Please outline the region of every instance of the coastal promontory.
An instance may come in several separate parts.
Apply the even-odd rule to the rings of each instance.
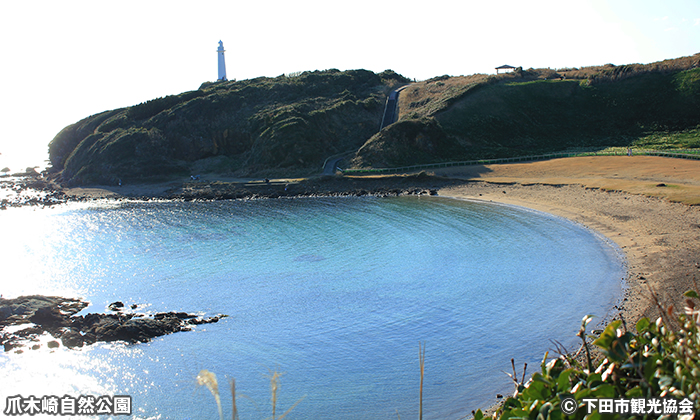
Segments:
[[[58,180],[65,185],[102,184],[115,185],[120,181],[164,178],[207,172],[230,173],[240,176],[271,176],[279,173],[304,175],[317,170],[328,156],[355,150],[380,129],[386,96],[392,89],[408,82],[406,78],[389,70],[378,74],[365,70],[340,71],[333,69],[268,78],[263,77],[247,80],[203,84],[196,90],[152,100],[134,106],[103,112],[86,118],[64,128],[49,144],[49,154],[53,172],[58,173]]]

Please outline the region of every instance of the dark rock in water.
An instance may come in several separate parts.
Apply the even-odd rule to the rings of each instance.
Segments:
[[[192,314],[170,312],[166,313],[158,313],[151,317],[131,315],[121,316],[114,316],[99,314],[99,317],[92,317],[87,322],[83,321],[83,331],[87,334],[94,336],[97,341],[124,341],[132,343],[144,342],[156,337],[180,331],[187,331],[191,329],[190,325],[218,322],[220,316],[208,318],[202,318]]]
[[[95,335],[98,339],[98,341],[115,341],[119,340],[118,335],[115,333],[120,326],[119,318],[114,318],[106,316],[96,321],[91,327],[84,329],[84,331],[89,332]]]
[[[31,313],[32,313],[37,309],[33,309],[29,306],[25,304],[17,304],[19,305],[14,305],[11,307],[12,315],[25,315]]]
[[[69,325],[70,321],[63,315],[57,307],[46,306],[36,309],[34,313],[28,317],[30,321],[49,330],[55,329]]]
[[[152,338],[181,330],[179,327],[180,322],[170,322],[148,318],[139,318],[137,319],[132,319],[121,325],[116,332],[120,336],[120,340],[135,342],[142,341],[146,341]],[[168,321],[170,321],[174,318],[169,318]]]
[[[12,308],[11,308],[7,306],[4,306],[0,307],[0,321],[3,321],[9,317],[12,316],[13,313]]]
[[[117,341],[138,342],[143,342],[155,337],[183,330],[179,318],[172,317],[160,318],[162,319],[144,318],[131,319],[122,324],[113,331],[113,336]]]
[[[227,315],[219,315],[214,317],[206,318],[196,318],[188,320],[187,324],[194,325],[198,325],[208,323],[214,323],[218,322],[221,318],[227,317]]]
[[[76,347],[82,347],[84,343],[83,335],[78,332],[73,330],[70,330],[61,335],[61,341],[65,347],[73,348]]]
[[[117,311],[123,308],[124,308],[124,303],[120,301],[118,301],[111,303],[108,307],[109,309],[113,311]]]
[[[37,295],[33,295],[31,296],[24,296],[9,300],[10,301],[17,301],[21,302],[28,307],[31,311],[35,311],[40,307],[53,306],[61,310],[61,312],[69,316],[73,315],[88,306],[88,303],[79,299],[58,297],[53,297]],[[2,306],[2,299],[0,299],[0,306]]]
[[[125,305],[121,302],[115,302],[108,307],[117,313],[108,314],[92,313],[82,316],[74,315],[89,304],[77,299],[39,296],[25,296],[14,299],[0,299],[0,343],[6,351],[10,351],[47,332],[60,339],[64,346],[69,348],[80,347],[98,342],[124,341],[130,343],[144,342],[156,337],[180,331],[189,331],[193,325],[217,322],[227,315],[222,315],[206,318],[184,312],[172,312],[158,313],[152,316],[142,314],[124,313],[120,311]],[[13,333],[5,333],[4,327],[14,325],[28,324],[32,321],[36,326],[29,326]],[[48,343],[49,348],[59,347],[58,341],[53,340]]]

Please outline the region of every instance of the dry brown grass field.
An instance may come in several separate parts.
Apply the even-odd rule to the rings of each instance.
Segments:
[[[567,78],[582,79],[587,79],[593,76],[597,76],[602,79],[619,79],[621,74],[624,77],[643,72],[665,72],[682,70],[697,67],[700,60],[700,54],[694,54],[696,55],[666,60],[647,64],[632,64],[621,66],[616,70],[614,64],[608,64],[600,66],[592,66],[577,68],[558,69],[557,72]]]
[[[446,105],[445,101],[459,96],[471,88],[486,81],[491,76],[484,74],[474,74],[476,75],[451,77],[440,77],[425,81],[409,85],[401,91],[399,97],[398,116],[400,120],[407,116],[416,117],[421,117],[430,115]]]
[[[666,199],[671,202],[677,202],[692,205],[700,205],[700,161],[648,156],[593,156],[558,159],[535,162],[447,168],[436,171],[437,175],[499,183],[516,183],[524,185],[540,184],[547,185],[581,185],[587,188],[593,188],[609,191],[619,191]]]

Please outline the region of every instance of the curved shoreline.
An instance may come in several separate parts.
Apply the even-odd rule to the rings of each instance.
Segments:
[[[653,320],[660,316],[660,310],[652,296],[652,290],[665,308],[671,305],[677,310],[682,310],[684,302],[683,292],[689,289],[699,289],[696,280],[700,280],[700,208],[649,197],[616,191],[606,191],[581,185],[569,185],[521,184],[513,181],[506,184],[472,180],[463,185],[441,188],[438,192],[440,196],[512,205],[542,212],[567,219],[584,227],[614,243],[623,254],[626,272],[621,295],[606,314],[594,314],[604,323],[620,319],[632,326],[639,318],[646,317]],[[481,409],[488,415],[494,414],[504,400],[496,399],[489,402]],[[504,389],[504,396],[510,392]]]
[[[681,309],[684,301],[682,293],[696,287],[695,280],[699,280],[700,246],[700,209],[659,199],[620,192],[607,192],[578,185],[545,185],[499,184],[480,181],[474,181],[461,186],[447,187],[439,190],[439,195],[488,201],[520,206],[567,218],[603,235],[619,246],[627,258],[627,286],[616,318],[622,317],[626,322],[634,322],[645,316],[654,319],[659,316],[659,310],[651,294],[651,288],[665,307],[672,305],[677,309]]]
[[[617,260],[624,277],[616,277],[621,283],[620,295],[615,298],[613,306],[609,308],[605,314],[594,313],[590,314],[597,318],[599,322],[594,322],[591,326],[597,325],[602,326],[606,325],[614,319],[619,318],[618,314],[622,309],[620,305],[626,300],[626,294],[630,277],[629,264],[626,252],[613,240],[609,237],[595,230],[584,224],[566,217],[529,206],[498,200],[498,198],[487,200],[482,196],[478,198],[453,195],[440,195],[445,198],[497,205],[512,207],[521,211],[534,213],[544,217],[559,219],[575,226],[585,231],[609,248],[609,251],[613,259]],[[452,189],[458,189],[461,187],[455,187]],[[461,188],[467,188],[465,185]],[[442,192],[449,192],[450,190]]]
[[[29,204],[52,205],[66,202],[104,199],[131,200],[171,199],[178,200],[205,200],[335,196],[353,196],[442,195],[512,204],[560,216],[581,224],[612,240],[624,251],[628,262],[628,285],[621,313],[624,320],[634,322],[644,316],[655,319],[660,313],[649,289],[654,291],[665,306],[673,304],[676,309],[682,309],[684,303],[683,292],[697,287],[695,281],[700,281],[700,206],[676,203],[670,201],[700,202],[700,162],[656,157],[588,157],[559,159],[521,164],[507,164],[445,169],[435,176],[424,173],[388,176],[327,176],[306,179],[260,180],[221,179],[195,182],[172,181],[156,184],[137,184],[121,187],[99,186],[50,190],[52,199]]]

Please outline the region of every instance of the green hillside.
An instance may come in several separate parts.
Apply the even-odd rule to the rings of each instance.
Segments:
[[[671,147],[700,147],[700,55],[648,65],[614,66],[610,65],[588,69],[568,69],[558,72],[548,69],[517,71],[506,75],[459,78],[442,77],[412,85],[402,92],[400,121],[372,137],[357,153],[352,162],[355,167],[394,167],[436,162],[521,156],[580,148],[605,148],[613,146],[666,148]]]
[[[409,80],[389,70],[378,74],[366,70],[306,72],[292,76],[264,77],[236,82],[204,83],[198,90],[152,100],[135,106],[99,113],[64,128],[48,146],[55,179],[67,185],[145,181],[208,173],[242,177],[290,177],[317,174],[327,157],[357,151],[341,167],[369,168],[394,167],[450,161],[511,157],[580,149],[602,149],[610,147],[683,148],[700,147],[700,53],[692,56],[643,65],[605,66],[567,69],[521,69],[501,75],[442,76],[406,86]],[[399,121],[379,131],[387,94],[403,85],[398,102]]]
[[[364,70],[341,71],[327,70],[302,73],[291,77],[261,78],[235,82],[205,83],[198,90],[152,100],[135,106],[104,112],[84,119],[63,129],[49,144],[49,153],[53,171],[61,182],[71,185],[95,183],[114,184],[120,180],[138,180],[161,179],[198,173],[214,172],[241,176],[304,175],[317,172],[328,156],[358,148],[377,131],[380,124],[386,96],[396,86],[408,80],[390,70],[379,74]]]

